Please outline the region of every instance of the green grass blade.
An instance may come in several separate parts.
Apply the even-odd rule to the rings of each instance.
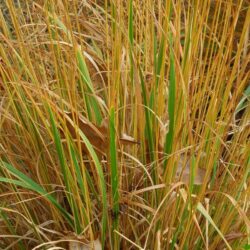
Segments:
[[[85,92],[82,88],[83,93],[84,91],[84,96],[86,100],[87,109],[89,118],[91,121],[91,106],[93,108],[97,124],[100,125],[102,120],[102,116],[101,113],[100,108],[96,99],[93,95],[94,95],[94,90],[93,86],[87,66],[83,55],[81,50],[81,46],[78,46],[77,49],[76,56],[80,74],[83,83],[84,82],[87,86],[87,90],[89,91]],[[49,13],[50,18],[52,21],[54,23],[66,34],[70,41],[71,42],[72,42],[72,38],[70,32],[67,28],[56,16]]]
[[[76,173],[77,181],[80,188],[81,193],[84,197],[85,191],[83,180],[81,173],[81,172],[78,162],[77,157],[72,145],[70,145],[70,153],[72,158]]]
[[[56,126],[55,120],[52,112],[50,108],[49,109],[50,119],[52,127],[52,130],[56,147],[57,152],[59,159],[64,181],[66,188],[66,196],[74,215],[75,229],[77,233],[81,233],[82,229],[79,223],[79,215],[76,202],[75,201],[70,194],[71,194],[71,187],[70,183],[74,182],[73,181],[73,178],[70,172],[66,163],[64,152],[59,132]]]
[[[117,152],[115,136],[115,117],[114,108],[111,109],[110,122],[110,150],[111,170],[111,182],[112,190],[113,202],[113,206],[115,214],[117,214],[119,211],[119,197],[118,186],[119,182],[118,177],[118,169],[116,152]]]
[[[170,50],[170,72],[169,91],[168,103],[169,123],[169,129],[167,134],[166,135],[165,143],[164,150],[165,148],[165,153],[169,155],[172,151],[172,148],[174,136],[174,128],[175,120],[174,122],[175,116],[175,92],[176,86],[175,73],[174,58],[173,49],[171,45]],[[164,163],[165,167],[166,167],[166,162]]]
[[[27,184],[26,184],[22,181],[10,179],[11,178],[0,177],[0,182],[5,183],[11,184],[22,187],[28,189],[30,189],[30,186]],[[38,190],[33,189],[36,191]]]
[[[228,248],[228,249],[232,249],[222,233],[216,225],[211,217],[206,210],[203,205],[199,202],[197,206],[197,209],[215,229],[223,240]]]
[[[191,156],[191,160],[190,169],[191,167],[190,172],[191,172],[190,177],[190,194],[192,194],[194,185],[195,175],[196,158],[194,155],[193,155]]]
[[[71,217],[61,206],[52,195],[48,194],[43,188],[43,187],[38,184],[31,179],[27,176],[12,166],[12,165],[2,161],[3,167],[10,173],[14,176],[18,178],[19,180],[20,181],[1,177],[0,182],[3,182],[12,184],[26,188],[36,192],[46,197],[62,214],[71,226],[73,227],[73,221]]]
[[[118,171],[117,156],[116,154],[117,150],[116,146],[115,125],[115,114],[114,109],[112,106],[110,113],[110,119],[109,123],[110,133],[110,154],[111,174],[111,185],[112,193],[113,207],[113,211],[114,219],[112,227],[112,232],[118,229],[118,224],[119,204],[119,189],[118,191],[119,183]],[[114,241],[114,245],[119,249],[117,240],[118,236],[117,234],[113,233]]]
[[[247,107],[250,103],[250,84],[245,91],[244,90],[243,96],[240,101],[236,108],[235,114],[236,114],[243,109]]]
[[[81,82],[86,84],[86,88],[81,88],[84,93],[83,93],[85,98],[87,107],[88,115],[91,121],[92,114],[91,113],[91,106],[93,109],[94,113],[97,124],[100,125],[102,121],[102,116],[100,108],[98,102],[95,97],[94,89],[90,76],[84,57],[81,50],[81,49],[80,45],[77,50],[77,61],[80,74],[81,78]]]
[[[75,169],[76,174],[77,182],[80,188],[80,192],[83,198],[84,197],[85,197],[86,192],[83,181],[83,177],[82,177],[80,168],[78,163],[77,156],[74,150],[72,145],[70,143],[70,150],[71,158],[72,158]],[[83,210],[84,220],[85,218],[85,223],[88,224],[89,222],[88,217],[85,211],[85,208],[81,209]]]
[[[60,163],[61,169],[66,187],[67,192],[70,192],[69,177],[70,174],[68,170],[67,172],[67,166],[65,158],[62,144],[59,132],[57,128],[53,113],[52,112],[50,108],[48,108],[50,117],[50,121],[52,126],[52,130],[55,144]]]
[[[77,52],[77,59],[78,65],[80,72],[80,74],[84,82],[87,86],[88,90],[92,93],[94,93],[94,89],[89,73],[84,57],[81,50],[81,48],[79,45]]]
[[[106,182],[104,176],[104,175],[101,164],[91,144],[88,139],[83,132],[79,129],[79,134],[85,145],[91,157],[92,158],[97,171],[97,173],[99,177],[99,183],[100,189],[102,196],[102,207],[103,205],[102,214],[102,244],[104,250],[107,225],[108,211],[107,191],[106,190]]]
[[[153,163],[155,157],[154,156],[154,141],[151,126],[151,121],[150,116],[151,118],[150,112],[148,109],[148,105],[146,89],[145,83],[144,79],[143,74],[140,68],[139,67],[140,73],[140,79],[141,83],[142,91],[143,102],[145,107],[146,127],[146,138],[148,139],[149,149],[150,159]],[[153,180],[156,181],[156,177],[154,176]]]
[[[166,39],[164,34],[163,33],[162,38],[160,44],[157,60],[156,66],[157,64],[156,73],[156,90],[157,90],[159,82],[161,71],[164,60],[163,61],[165,48],[166,43]]]

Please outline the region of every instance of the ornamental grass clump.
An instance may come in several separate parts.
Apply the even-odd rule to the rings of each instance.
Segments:
[[[8,0],[0,2],[0,243],[0,249],[82,249],[248,249],[250,245],[249,194],[250,147],[249,143],[250,127],[250,69],[249,65],[250,53],[250,2],[246,0],[233,1],[211,0],[198,1],[186,0],[167,1],[139,0],[119,1],[37,0],[15,1]]]

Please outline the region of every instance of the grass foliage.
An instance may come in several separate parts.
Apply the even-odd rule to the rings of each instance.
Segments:
[[[250,142],[250,64],[250,2],[246,0],[209,0],[197,1],[189,0],[159,1],[147,0],[114,1],[42,0],[8,0],[0,2],[0,217],[0,249],[86,249],[82,246],[108,249],[249,249],[250,241],[249,198]]]

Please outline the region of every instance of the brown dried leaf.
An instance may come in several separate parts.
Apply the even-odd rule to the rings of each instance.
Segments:
[[[105,155],[106,151],[109,147],[108,125],[108,120],[104,119],[101,126],[97,126],[88,121],[82,117],[71,112],[64,112],[63,115],[66,115],[66,126],[70,133],[73,139],[77,138],[76,130],[74,127],[67,118],[67,117],[71,119],[79,128],[85,135],[88,139],[96,151],[98,155],[98,156]],[[124,145],[131,144],[139,144],[135,139],[125,134],[124,133],[120,139],[119,138],[120,142]],[[81,146],[82,147],[82,151],[84,154],[88,154],[87,148],[86,147],[84,143],[82,143]]]
[[[128,144],[139,144],[141,143],[137,141],[132,137],[124,133],[123,133],[121,137],[120,138],[120,142],[125,145]]]
[[[90,243],[86,244],[81,243],[72,241],[70,242],[69,243],[69,250],[100,250],[102,249],[101,244],[99,240],[100,239],[96,239],[96,240]]]
[[[181,155],[178,164],[176,172],[176,178],[179,178],[181,175],[181,182],[182,180],[185,184],[189,184],[191,171],[190,160],[189,158],[186,162],[183,155]],[[194,184],[197,185],[201,185],[204,181],[206,171],[203,169],[198,167],[196,170],[196,171],[194,179]]]
[[[99,128],[86,120],[82,117],[72,115],[74,114],[70,112],[65,114],[71,119],[71,120],[75,122],[75,123],[88,139],[92,145],[99,155],[105,155],[108,145],[107,130],[103,128],[99,127]],[[66,118],[66,125],[73,139],[76,139],[77,137],[76,131],[74,127]],[[86,147],[84,143],[81,144],[83,153],[87,154],[88,152]]]

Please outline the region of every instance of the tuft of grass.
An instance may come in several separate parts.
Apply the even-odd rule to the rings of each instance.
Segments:
[[[107,249],[247,249],[250,243],[249,200],[249,173],[250,167],[249,126],[250,116],[249,95],[250,91],[249,44],[250,10],[249,0],[230,1],[190,1],[140,0],[118,1],[82,1],[9,0],[0,2],[0,249],[69,249],[96,246]]]

